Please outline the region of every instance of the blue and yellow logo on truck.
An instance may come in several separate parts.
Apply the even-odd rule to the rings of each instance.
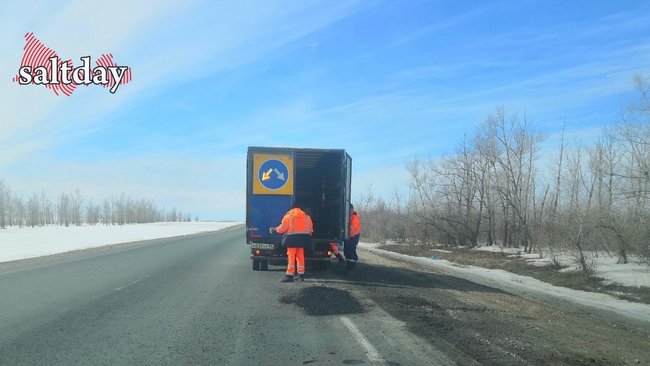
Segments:
[[[253,183],[253,194],[293,195],[293,159],[292,155],[278,154],[254,154],[254,172],[256,172]]]

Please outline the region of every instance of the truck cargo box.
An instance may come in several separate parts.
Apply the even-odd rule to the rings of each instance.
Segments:
[[[348,238],[348,230],[351,177],[351,158],[343,149],[274,148],[270,147],[249,147],[247,158],[247,186],[246,235],[247,243],[251,245],[251,254],[254,269],[267,269],[269,264],[286,264],[286,251],[280,245],[282,236],[276,233],[270,234],[268,229],[279,225],[285,213],[291,208],[292,202],[297,201],[312,218],[315,225],[310,247],[306,251],[307,262],[319,262],[316,267],[326,267],[331,255],[330,243],[340,244]]]

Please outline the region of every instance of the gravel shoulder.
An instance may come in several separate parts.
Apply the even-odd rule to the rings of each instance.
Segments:
[[[362,261],[354,275],[340,273],[336,276],[315,273],[314,276],[327,286],[348,291],[356,297],[373,304],[403,323],[404,327],[459,364],[474,364],[497,365],[510,364],[601,365],[650,364],[650,332],[631,327],[618,323],[605,321],[588,313],[556,308],[458,278],[440,274],[414,264],[388,258],[361,250],[360,255]],[[328,272],[336,273],[338,269],[334,268]]]

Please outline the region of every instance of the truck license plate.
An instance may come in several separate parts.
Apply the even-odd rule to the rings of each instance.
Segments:
[[[256,249],[273,249],[276,247],[272,244],[260,243],[251,243],[251,248]]]

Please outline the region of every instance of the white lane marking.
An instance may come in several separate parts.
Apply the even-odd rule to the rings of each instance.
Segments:
[[[348,329],[358,343],[363,347],[370,362],[374,365],[385,365],[385,361],[377,350],[365,337],[361,332],[348,317],[342,316],[339,318]]]
[[[147,278],[148,276],[139,279],[127,284],[122,286],[115,289],[113,290],[115,291],[119,291],[125,288],[135,284]]]

